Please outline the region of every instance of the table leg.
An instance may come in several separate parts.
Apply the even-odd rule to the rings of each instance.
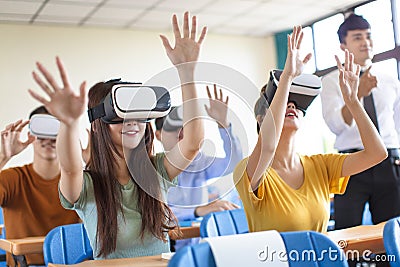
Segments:
[[[20,264],[19,266],[22,267],[26,267],[28,266],[27,263],[26,259],[24,255],[12,255],[15,263],[15,267],[19,267],[18,266],[18,262]]]

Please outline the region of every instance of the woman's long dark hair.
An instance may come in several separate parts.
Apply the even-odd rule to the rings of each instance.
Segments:
[[[87,170],[91,175],[93,181],[94,191],[98,217],[97,232],[97,239],[99,250],[98,256],[106,257],[116,249],[118,226],[118,214],[121,213],[123,217],[121,187],[115,175],[117,172],[116,160],[123,157],[112,141],[108,125],[98,118],[91,124],[90,159],[87,165]],[[160,201],[161,197],[161,190],[157,172],[154,167],[154,159],[152,155],[154,134],[150,123],[146,123],[145,135],[136,149],[133,149],[126,157],[131,176],[136,187],[133,196],[137,198],[137,208],[141,215],[142,220],[140,234],[142,241],[146,232],[150,233],[157,238],[166,242],[165,233],[177,225],[177,220],[170,209],[165,203]],[[105,97],[111,90],[115,82],[101,82],[94,85],[89,91],[89,100],[88,107],[91,108],[102,102]]]

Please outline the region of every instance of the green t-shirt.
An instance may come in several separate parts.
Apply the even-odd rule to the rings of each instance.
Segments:
[[[122,204],[124,215],[124,219],[120,213],[118,216],[118,230],[116,250],[107,256],[107,258],[128,258],[155,255],[170,251],[168,242],[164,243],[162,240],[158,239],[149,233],[145,234],[143,241],[140,239],[141,219],[141,215],[137,208],[136,186],[131,179],[127,185],[121,185],[122,197]],[[88,172],[84,172],[83,186],[79,199],[73,204],[68,202],[60,192],[61,205],[67,209],[75,210],[84,223],[94,254],[95,259],[102,259],[98,257],[98,249],[96,240],[97,220],[97,211],[92,178]],[[160,182],[163,200],[166,200],[166,193],[169,187],[177,184],[177,177],[171,183],[163,164],[165,153],[160,153],[155,156],[154,164],[156,169],[162,178]],[[167,233],[165,238],[169,239]]]

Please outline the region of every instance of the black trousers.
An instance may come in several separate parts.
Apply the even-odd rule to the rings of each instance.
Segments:
[[[352,176],[349,181],[345,194],[341,195],[335,195],[334,204],[335,229],[341,229],[356,226],[361,224],[365,203],[369,201],[369,208],[371,212],[373,224],[377,224],[400,215],[400,167],[397,156],[392,155],[379,164],[361,173]]]

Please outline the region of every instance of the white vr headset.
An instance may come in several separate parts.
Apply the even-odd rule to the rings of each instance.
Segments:
[[[289,91],[289,95],[288,102],[293,102],[296,106],[296,108],[301,110],[305,114],[307,109],[317,95],[318,96],[321,91],[321,87],[322,85],[321,80],[318,76],[311,74],[301,74],[293,80]],[[265,99],[262,101],[257,101],[257,103],[263,103],[262,105],[258,105],[258,109],[264,109],[269,107],[276,92],[282,72],[281,70],[272,70],[270,73],[270,78],[267,85],[264,94],[260,97]],[[257,113],[259,111],[254,111],[258,114],[263,114],[261,113]]]
[[[60,127],[60,123],[58,119],[50,115],[44,114],[36,114],[31,117],[29,125],[29,129],[31,134],[39,138],[46,139],[56,139]]]
[[[171,105],[170,95],[167,89],[157,86],[149,86],[136,83],[129,83],[121,82],[114,85],[110,93],[105,98],[102,103],[88,110],[89,121],[92,122],[100,117],[102,121],[108,124],[122,123],[124,119],[131,119],[146,122],[152,119],[165,116],[170,112]]]

